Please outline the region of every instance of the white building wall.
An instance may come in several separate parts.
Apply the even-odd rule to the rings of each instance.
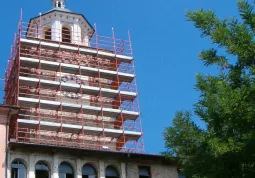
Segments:
[[[121,171],[120,169],[121,172],[120,173],[122,178],[126,178],[126,163],[122,162],[121,165]]]
[[[104,161],[101,161],[100,159],[99,164],[99,172],[98,170],[99,174],[99,178],[105,178],[105,166]]]
[[[52,40],[55,41],[60,41],[61,37],[60,35],[61,33],[60,28],[61,30],[61,26],[59,21],[55,20],[56,21],[53,21],[51,28],[52,26]]]
[[[35,178],[35,166],[36,162],[35,164],[34,154],[30,154],[29,159],[29,165],[28,168],[29,166],[28,172],[29,170],[29,178]]]
[[[76,162],[77,167],[76,168],[77,178],[82,178],[82,165],[83,167],[81,159],[77,159]]]
[[[72,34],[72,43],[75,44],[81,44],[81,29],[78,23],[78,19],[75,19],[75,22],[72,26],[72,31],[73,29]]]
[[[59,178],[58,174],[58,170],[59,164],[58,165],[59,161],[58,156],[55,154],[54,153],[53,160],[53,168],[51,169],[53,173],[53,178]]]

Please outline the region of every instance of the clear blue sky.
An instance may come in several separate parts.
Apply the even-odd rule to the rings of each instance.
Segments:
[[[201,39],[198,31],[193,27],[192,23],[186,21],[185,14],[185,10],[194,10],[202,8],[215,10],[220,17],[227,17],[237,15],[236,0],[95,0],[91,1],[85,0],[67,0],[67,8],[75,12],[84,14],[92,24],[97,23],[98,32],[103,35],[111,35],[111,28],[114,27],[116,36],[120,38],[127,38],[127,30],[130,30],[132,39],[135,61],[140,103],[143,122],[143,127],[146,152],[151,153],[158,153],[164,150],[164,141],[162,135],[164,128],[170,125],[176,111],[179,110],[186,110],[191,111],[199,95],[194,88],[196,73],[210,74],[215,73],[214,69],[205,68],[197,58],[198,55],[201,50],[211,47],[211,42],[207,39]],[[0,78],[4,78],[4,73],[10,53],[10,47],[13,43],[13,36],[16,31],[20,13],[20,8],[23,8],[23,20],[28,22],[30,18],[37,16],[41,12],[45,12],[52,8],[49,0],[18,0],[12,1],[2,1],[0,15],[2,20],[0,29],[1,39],[0,47],[1,51],[0,70]],[[3,84],[0,80],[0,88],[3,89]],[[0,92],[1,97],[3,92]]]

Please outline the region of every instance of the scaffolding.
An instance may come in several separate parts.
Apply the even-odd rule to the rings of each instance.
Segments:
[[[130,36],[128,32],[128,40],[122,40],[115,38],[114,30],[112,30],[112,37],[106,37],[98,35],[96,29],[90,34],[89,41],[85,42],[80,41],[81,38],[72,36],[72,41],[64,40],[62,35],[62,39],[56,40],[52,40],[52,36],[61,36],[56,30],[52,29],[51,38],[47,38],[48,32],[37,27],[33,27],[30,23],[26,23],[21,20],[18,27],[18,31],[11,51],[11,55],[5,75],[5,96],[4,100],[5,104],[21,107],[18,116],[10,121],[9,137],[9,141],[19,143],[37,144],[102,150],[106,150],[128,152],[144,152],[143,134],[141,123],[138,96]],[[80,40],[75,43],[74,39]]]

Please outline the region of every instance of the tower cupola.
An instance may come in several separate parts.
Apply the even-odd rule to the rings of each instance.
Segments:
[[[36,17],[31,19],[29,25],[27,35],[28,38],[37,38],[41,39],[61,42],[66,43],[76,44],[85,46],[89,46],[89,40],[94,33],[94,29],[93,27],[82,14],[74,13],[64,7],[66,7],[66,0],[51,0],[53,7],[53,9]]]
[[[53,9],[54,8],[60,8],[64,9],[66,4],[65,0],[52,0]]]

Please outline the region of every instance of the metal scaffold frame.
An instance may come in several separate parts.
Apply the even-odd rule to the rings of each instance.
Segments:
[[[53,145],[91,149],[98,149],[127,152],[144,152],[142,125],[140,117],[140,111],[136,80],[130,35],[128,32],[128,40],[120,40],[115,38],[114,29],[112,29],[112,37],[104,37],[97,34],[96,26],[94,27],[95,31],[91,37],[88,45],[48,40],[38,35],[44,33],[42,29],[34,31],[35,34],[28,33],[29,24],[20,21],[17,35],[15,35],[14,45],[11,50],[11,55],[5,75],[5,104],[19,106],[20,110],[18,116],[10,121],[9,139],[18,143]]]

